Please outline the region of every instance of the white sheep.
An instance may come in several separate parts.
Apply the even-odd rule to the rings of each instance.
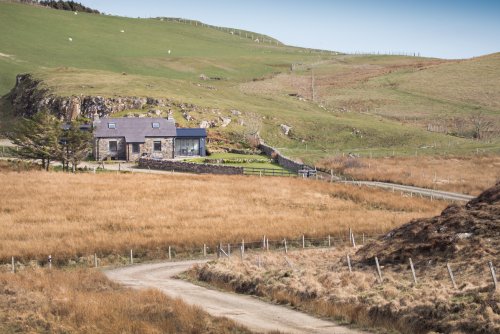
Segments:
[[[70,36],[68,39],[71,43],[73,40]]]
[[[168,50],[168,54],[170,55],[171,54],[171,50]]]
[[[124,30],[119,31],[122,33],[123,33],[126,31]]]

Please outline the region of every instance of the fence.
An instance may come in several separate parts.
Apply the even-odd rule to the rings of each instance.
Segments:
[[[244,173],[245,175],[249,175],[270,176],[297,176],[297,174],[287,170],[283,169],[262,168],[244,167],[243,166]]]
[[[297,238],[270,239],[264,235],[261,240],[247,242],[243,239],[239,242],[220,242],[216,245],[203,244],[198,247],[187,249],[183,247],[167,246],[161,250],[154,250],[158,256],[152,258],[142,257],[148,251],[131,249],[121,254],[116,255],[122,264],[133,264],[155,259],[167,259],[171,261],[176,259],[197,258],[201,259],[220,258],[229,258],[233,256],[237,256],[244,260],[247,251],[258,252],[282,252],[287,265],[293,268],[294,266],[286,256],[289,251],[310,249],[331,248],[350,246],[354,249],[382,236],[382,234],[374,234],[368,235],[361,233],[357,235],[350,228],[347,233],[315,238],[303,235]],[[58,259],[49,254],[45,260],[34,260],[38,266],[44,266],[51,269],[53,265],[61,267],[72,265],[71,260],[65,259]],[[92,267],[98,267],[106,263],[102,254],[95,253],[84,257],[82,261],[78,261],[81,266]],[[346,268],[351,274],[357,267],[366,269],[367,265],[353,264],[348,251],[343,262]],[[383,269],[380,265],[378,257],[374,256],[374,270],[379,284],[384,283]],[[494,290],[498,288],[496,270],[493,264],[491,260],[487,263]],[[10,267],[11,272],[15,273],[24,264],[17,262],[13,256],[8,263],[3,265]],[[418,284],[418,279],[412,259],[408,257],[408,265],[414,285]],[[457,290],[457,285],[454,272],[448,261],[446,267],[453,288]],[[258,256],[258,267],[265,265]],[[114,262],[106,264],[117,264]]]
[[[363,244],[380,236],[379,234],[360,234],[355,237],[350,230],[349,233],[331,235],[316,238],[303,236],[287,239],[270,239],[265,236],[260,240],[231,242],[207,243],[194,247],[187,247],[180,245],[167,245],[153,249],[146,249],[139,247],[124,249],[118,253],[105,253],[97,251],[90,254],[71,257],[59,257],[54,254],[47,254],[47,257],[41,257],[29,259],[25,257],[21,258],[14,256],[8,259],[0,259],[0,268],[8,266],[12,272],[27,265],[40,266],[55,266],[59,267],[74,266],[92,267],[111,264],[131,264],[154,260],[198,259],[219,257],[221,249],[230,255],[232,251],[241,249],[243,244],[244,251],[250,250],[283,251],[287,252],[294,249],[335,247],[349,245]]]

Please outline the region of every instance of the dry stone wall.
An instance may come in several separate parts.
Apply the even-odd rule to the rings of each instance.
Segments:
[[[261,140],[259,145],[259,149],[265,154],[270,157],[274,158],[280,166],[288,170],[298,173],[299,170],[308,169],[315,169],[311,167],[306,165],[305,166],[302,162],[298,162],[291,159],[282,155],[279,151],[272,147],[266,144]]]
[[[168,160],[159,160],[147,158],[139,158],[139,166],[142,168],[146,168],[162,170],[184,172],[206,174],[216,174],[235,175],[239,175],[244,174],[244,167],[228,166],[220,165],[200,164],[180,161]]]

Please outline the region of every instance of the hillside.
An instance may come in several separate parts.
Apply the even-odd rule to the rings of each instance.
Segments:
[[[233,122],[226,128],[216,127],[209,131],[226,145],[236,145],[245,140],[245,135],[258,131],[265,140],[289,155],[310,162],[343,152],[412,154],[423,147],[422,155],[449,152],[467,153],[479,148],[498,153],[500,145],[497,136],[481,142],[427,131],[429,124],[438,126],[440,121],[452,122],[457,115],[464,124],[466,138],[470,132],[469,115],[480,111],[498,123],[499,107],[491,100],[498,101],[498,55],[460,62],[413,57],[389,56],[352,56],[285,46],[279,43],[258,43],[248,37],[248,32],[238,32],[199,25],[159,19],[137,19],[53,10],[4,2],[0,2],[0,95],[5,95],[14,87],[16,74],[30,72],[53,94],[64,96],[131,96],[170,99],[176,103],[160,111],[166,113],[170,108],[182,126],[198,126],[201,121],[218,121],[220,117],[231,117]],[[290,135],[284,135],[280,128],[281,123],[293,127]],[[149,105],[126,113],[147,113]],[[469,85],[479,80],[480,84],[475,90],[468,89]],[[194,120],[188,121],[182,117],[186,111]],[[450,80],[458,75],[463,80]],[[180,105],[190,105],[186,110]]]
[[[462,261],[469,264],[479,261],[498,260],[500,247],[500,182],[493,187],[487,190],[464,206],[452,205],[445,209],[441,215],[433,218],[416,220],[402,226],[390,232],[382,238],[361,249],[357,254],[364,262],[371,263],[375,256],[379,257],[382,264],[405,264],[411,257],[417,264],[428,265],[434,265],[453,260]]]

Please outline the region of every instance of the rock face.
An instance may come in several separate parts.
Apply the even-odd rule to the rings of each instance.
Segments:
[[[149,97],[114,97],[110,98],[98,96],[77,96],[63,97],[52,94],[46,89],[42,87],[41,82],[35,79],[29,74],[19,74],[16,79],[16,84],[9,94],[9,98],[17,115],[26,117],[30,117],[39,111],[44,109],[48,109],[61,119],[73,119],[79,116],[90,118],[95,116],[102,117],[107,117],[114,113],[134,109],[142,109],[146,106],[152,106],[163,107],[177,104],[168,99],[157,99]]]

